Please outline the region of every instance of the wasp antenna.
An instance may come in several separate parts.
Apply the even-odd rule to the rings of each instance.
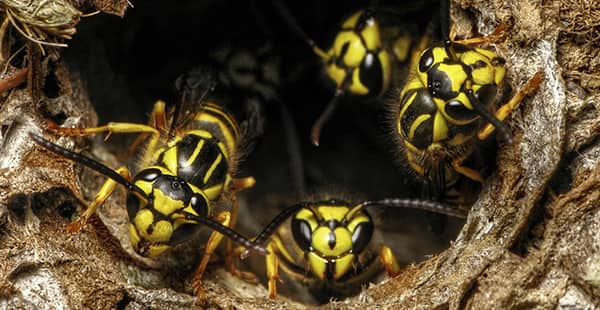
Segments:
[[[281,0],[273,0],[272,2],[278,12],[291,30],[298,36],[307,43],[320,58],[324,59],[328,58],[326,53],[320,48],[316,44],[306,33],[300,26],[287,7],[283,4]]]
[[[318,147],[320,143],[320,136],[322,129],[325,124],[329,119],[341,101],[341,95],[343,95],[343,91],[341,89],[337,89],[334,96],[312,126],[311,133],[311,141],[313,145]]]
[[[99,173],[108,177],[118,183],[126,187],[130,191],[136,192],[144,198],[148,199],[147,194],[140,188],[110,168],[97,161],[62,147],[43,138],[43,137],[32,132],[29,132],[30,138],[39,145],[56,154],[64,157],[81,164]]]
[[[262,245],[257,242],[254,242],[243,236],[237,232],[226,226],[225,226],[218,222],[206,217],[197,216],[183,211],[183,216],[188,220],[192,220],[201,223],[222,234],[233,241],[243,246],[247,249],[250,249],[260,254],[265,255],[270,254]]]
[[[388,207],[407,208],[423,210],[443,214],[460,218],[467,218],[467,212],[456,207],[450,206],[439,202],[428,200],[393,198],[389,198],[375,201],[366,201],[361,203],[354,207],[351,211],[347,213],[346,218],[349,219],[357,212],[368,206],[378,205],[379,206]]]
[[[444,41],[446,47],[453,45],[450,38],[450,29],[451,25],[450,20],[450,8],[451,10],[450,0],[440,0],[440,13],[439,19],[441,30],[442,37]]]
[[[444,44],[446,51],[450,56],[451,60],[457,60],[458,58],[454,49],[454,45],[450,36],[451,23],[450,20],[450,9],[451,7],[450,0],[440,0],[440,15],[439,17],[442,37],[444,42]]]
[[[512,144],[513,140],[511,135],[507,127],[494,115],[484,108],[480,102],[474,94],[472,90],[467,90],[466,94],[472,105],[475,111],[491,124],[492,124],[502,137],[502,139],[508,143],[508,144]]]
[[[280,225],[288,218],[294,213],[301,209],[306,207],[309,203],[299,203],[287,208],[278,214],[263,230],[253,241],[259,244],[262,244],[271,237],[271,236],[278,227]]]

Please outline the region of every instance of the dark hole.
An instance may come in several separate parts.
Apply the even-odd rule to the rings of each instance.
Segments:
[[[7,205],[9,211],[14,214],[17,219],[17,220],[22,221],[24,220],[25,208],[29,202],[28,196],[24,194],[16,194],[9,198]]]
[[[45,96],[49,98],[56,98],[60,96],[60,91],[61,89],[57,78],[55,74],[51,72],[46,76],[46,77],[44,81],[43,91]]]
[[[76,208],[72,201],[65,201],[57,206],[57,210],[60,216],[69,219],[72,217],[76,210]]]

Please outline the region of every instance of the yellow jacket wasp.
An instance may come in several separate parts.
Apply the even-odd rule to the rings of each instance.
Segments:
[[[118,184],[124,185],[128,192],[126,205],[130,223],[129,229],[132,246],[139,255],[147,257],[156,257],[173,246],[190,239],[201,226],[205,225],[213,230],[207,243],[202,260],[194,273],[193,288],[198,295],[201,291],[201,279],[210,257],[224,236],[263,255],[267,253],[263,246],[249,240],[230,228],[235,220],[237,210],[236,193],[255,184],[252,177],[239,179],[234,177],[241,139],[241,133],[236,121],[225,109],[214,103],[204,102],[198,110],[189,114],[183,105],[170,114],[165,113],[165,103],[159,100],[155,105],[148,125],[140,124],[111,122],[104,126],[85,128],[62,128],[50,123],[50,129],[60,135],[87,135],[104,132],[110,133],[141,133],[133,148],[147,140],[138,165],[139,170],[132,176],[126,165],[113,170],[94,160],[59,146],[33,133],[29,135],[37,144],[56,154],[88,167],[108,177],[92,202],[77,221],[67,227],[72,231],[78,231],[95,211],[112,193]],[[232,210],[215,213],[212,207],[221,198],[232,201]]]
[[[335,92],[334,96],[314,123],[311,130],[311,141],[315,146],[319,145],[321,130],[342,100],[342,96],[349,94],[369,99],[376,99],[389,90],[393,78],[392,74],[394,62],[407,60],[411,43],[411,36],[396,27],[389,27],[385,29],[381,26],[374,10],[368,9],[358,11],[343,21],[329,49],[323,50],[303,31],[287,8],[278,0],[272,2],[291,29],[310,46],[315,54],[322,60],[327,77],[335,84]]]
[[[427,48],[411,61],[410,74],[394,105],[393,132],[407,163],[432,189],[431,197],[443,199],[446,192],[463,176],[478,182],[484,182],[480,171],[462,164],[474,151],[477,141],[487,139],[496,128],[504,140],[511,144],[512,138],[507,127],[502,122],[527,94],[537,89],[542,79],[541,73],[537,74],[507,102],[497,109],[495,105],[500,87],[504,80],[506,61],[495,53],[486,49],[464,45],[450,40],[449,35],[449,4],[447,0],[442,0],[441,5],[441,19],[444,45]],[[470,44],[486,42],[486,37],[464,41]],[[505,30],[500,26],[494,36]]]
[[[269,292],[271,299],[277,295],[277,283],[279,268],[295,279],[310,286],[311,291],[326,292],[325,300],[332,296],[339,297],[347,296],[357,293],[361,286],[373,280],[384,268],[391,277],[398,275],[401,269],[391,249],[383,244],[380,248],[371,240],[376,226],[366,208],[374,206],[419,209],[463,218],[467,216],[463,210],[432,201],[408,199],[387,199],[375,201],[365,201],[355,205],[336,199],[327,199],[322,201],[299,203],[287,208],[275,217],[253,241],[258,244],[265,245],[269,253],[266,257],[266,262]]]

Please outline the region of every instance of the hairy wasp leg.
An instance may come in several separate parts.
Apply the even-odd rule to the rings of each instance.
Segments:
[[[484,182],[484,179],[480,172],[475,169],[464,166],[463,165],[463,161],[468,157],[464,155],[454,159],[452,162],[452,166],[455,171],[464,176],[477,182],[482,183]]]
[[[95,198],[89,205],[76,221],[68,225],[66,229],[71,232],[76,232],[80,230],[86,223],[90,217],[94,214],[97,207],[103,204],[106,199],[112,194],[115,188],[119,184],[112,179],[110,177],[102,186]],[[131,179],[131,175],[127,167],[122,166],[115,170],[119,174],[129,181]]]
[[[505,24],[501,23],[495,29],[492,33],[486,36],[482,36],[459,40],[454,40],[451,42],[465,45],[474,45],[486,43],[491,43],[498,42],[506,34],[510,27]]]
[[[168,129],[165,108],[166,105],[164,101],[158,100],[154,105],[151,115],[149,119],[148,125],[153,127],[160,132],[166,132]],[[121,160],[124,160],[132,156],[148,137],[152,133],[146,132],[141,132],[136,138],[133,142],[128,149],[126,153],[120,154],[116,157]]]
[[[401,269],[396,257],[393,252],[390,248],[386,246],[382,246],[380,250],[379,257],[380,261],[385,268],[387,273],[390,277],[396,277],[400,273]]]
[[[512,111],[516,109],[522,100],[529,94],[538,89],[543,79],[543,72],[539,71],[527,82],[525,86],[520,89],[508,102],[503,105],[496,111],[495,115],[497,119],[501,121],[505,120]],[[478,138],[481,140],[485,140],[494,132],[495,128],[492,124],[488,123],[478,133]]]
[[[267,249],[269,252],[266,257],[266,269],[267,273],[268,283],[269,298],[274,299],[277,295],[277,285],[278,277],[279,261],[276,253],[274,248],[271,242],[267,245]]]
[[[214,252],[220,243],[224,236],[219,232],[213,231],[210,236],[207,242],[203,256],[201,261],[199,265],[196,269],[193,276],[192,285],[195,294],[199,297],[203,296],[202,279],[203,275],[206,268],[208,264],[210,257]],[[231,214],[227,211],[223,211],[216,215],[215,219],[223,225],[230,228],[231,220]]]

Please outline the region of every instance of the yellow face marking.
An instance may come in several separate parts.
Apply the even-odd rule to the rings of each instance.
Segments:
[[[198,155],[201,151],[204,145],[206,140],[200,140],[199,143],[197,143],[195,148],[191,155],[186,162],[186,166],[191,166],[196,159]]]
[[[436,47],[432,49],[433,61],[433,63],[440,63],[447,59],[451,58],[450,57],[444,47]]]
[[[154,242],[165,242],[169,241],[172,235],[173,231],[173,227],[170,222],[169,222],[165,220],[161,220],[157,222],[156,222],[148,239]]]
[[[486,64],[483,67],[473,68],[472,73],[472,78],[475,84],[483,85],[492,84],[494,83],[494,68],[489,61],[489,59],[483,55],[475,51],[467,51],[461,55],[461,61],[468,65],[472,65],[480,63]]]
[[[362,223],[370,222],[370,218],[363,212],[361,212],[354,215],[351,220],[348,224],[347,227],[349,231],[354,232],[357,226]]]
[[[314,218],[313,214],[309,209],[303,208],[296,214],[296,218],[303,220],[304,220],[310,225],[311,229],[311,231],[314,231],[318,226],[318,224]]]
[[[183,201],[178,200],[174,200],[168,196],[164,193],[158,190],[154,191],[154,209],[164,215],[169,215],[175,211],[183,209],[185,206]]]
[[[365,42],[367,49],[373,51],[380,48],[382,44],[381,41],[381,34],[379,26],[375,18],[371,17],[371,18],[367,19],[365,28],[360,33]]]
[[[354,257],[356,257],[352,254],[348,254],[343,256],[336,259],[335,264],[335,270],[334,279],[336,280],[340,278],[346,274],[352,269],[353,265]]]
[[[331,79],[335,82],[336,86],[336,88],[340,89],[342,85],[342,83],[346,75],[346,71],[343,69],[339,67],[334,63],[327,65],[326,72],[330,79]]]
[[[326,276],[326,272],[327,260],[319,256],[315,253],[314,252],[310,252],[309,254],[308,252],[308,260],[310,268],[313,274],[318,278],[322,280],[325,280]]]
[[[353,70],[352,73],[352,81],[349,88],[350,92],[357,95],[365,95],[369,94],[369,89],[365,86],[362,84],[359,73],[360,70]]]
[[[364,11],[358,11],[349,17],[342,23],[342,27],[340,28],[354,28],[363,12]]]
[[[313,231],[312,240],[311,244],[314,249],[321,254],[327,257],[336,257],[348,252],[352,249],[352,244],[351,235],[349,231],[345,228],[341,227],[337,227],[333,232],[336,240],[334,248],[330,248],[328,241],[332,232],[328,227],[324,227],[322,226]]]
[[[142,238],[147,239],[148,239],[147,228],[154,222],[154,218],[152,212],[148,209],[142,209],[137,212],[137,213],[133,221],[133,225],[136,227],[138,232]]]
[[[150,182],[142,180],[137,180],[133,183],[141,189],[147,194],[151,194],[153,191],[152,182]],[[159,170],[161,174],[166,175],[173,175],[173,172],[169,171],[167,168],[160,166],[151,166],[145,169],[155,169]]]
[[[345,45],[347,45],[346,52],[343,56],[342,61],[347,67],[353,68],[359,66],[365,56],[367,51],[363,45],[361,41],[359,36],[352,31],[342,31],[336,36],[333,47],[334,51],[334,54],[338,57],[342,56],[343,49]]]
[[[150,182],[145,181],[141,180],[137,180],[134,184],[141,189],[142,189],[143,192],[148,194],[152,193],[152,183]]]
[[[431,115],[429,114],[420,114],[411,125],[410,127],[409,134],[408,138],[411,140],[414,139],[414,136],[417,129],[421,124],[431,118]],[[399,126],[398,125],[400,131],[401,129],[399,124]]]
[[[317,211],[318,209],[318,213],[322,216],[324,220],[329,220],[331,219],[336,220],[341,222],[349,211],[349,207],[341,205],[337,206],[318,206]]]
[[[452,82],[451,89],[454,92],[459,92],[461,88],[468,76],[461,64],[445,64],[443,63],[438,66],[438,70],[445,72],[450,78]]]

